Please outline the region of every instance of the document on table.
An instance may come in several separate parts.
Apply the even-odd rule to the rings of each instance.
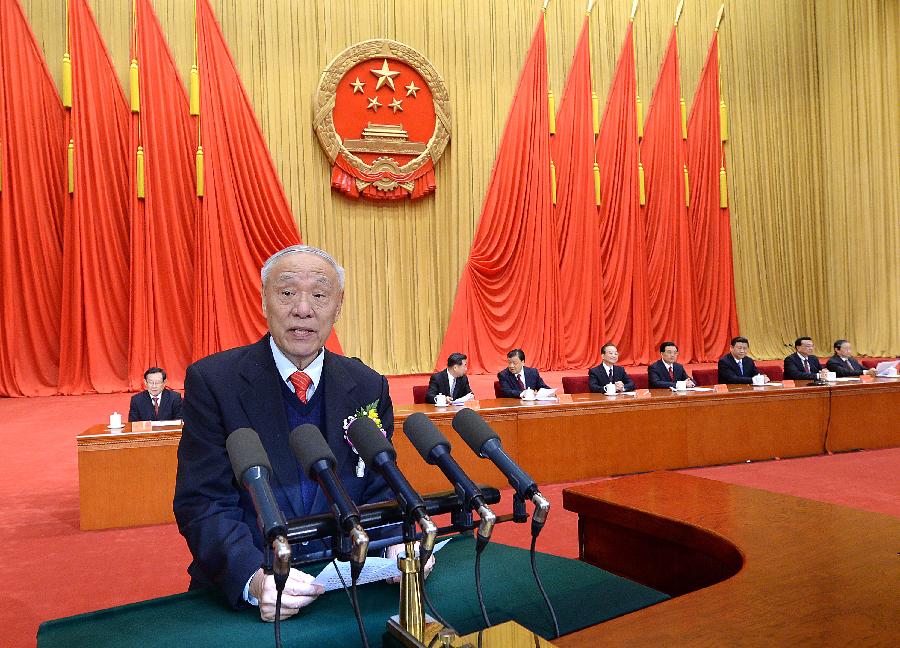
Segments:
[[[557,400],[557,390],[553,389],[541,388],[536,393],[535,400],[541,401],[542,400]]]
[[[368,556],[362,571],[357,581],[357,585],[383,580],[401,575],[396,563],[396,558],[387,558]],[[343,588],[341,577],[348,588],[351,583],[350,562],[332,561],[317,575],[313,582],[324,587],[326,592]],[[433,553],[435,554],[453,538],[449,538],[435,545]]]
[[[470,392],[463,396],[452,401],[450,405],[462,405],[469,401],[474,399],[474,394]]]

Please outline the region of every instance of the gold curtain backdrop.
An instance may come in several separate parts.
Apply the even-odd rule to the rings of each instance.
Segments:
[[[260,122],[304,240],[333,252],[348,270],[348,284],[339,335],[345,351],[390,374],[430,371],[448,321],[459,276],[466,260],[514,88],[542,3],[538,0],[327,0],[213,0],[213,5]],[[742,329],[757,357],[782,357],[797,334],[813,335],[821,354],[829,353],[832,339],[848,336],[859,352],[871,355],[900,354],[900,211],[900,113],[897,60],[900,3],[890,0],[729,0],[720,33],[722,92],[729,109],[730,141],[726,144],[738,311]],[[436,169],[437,193],[420,201],[386,205],[350,201],[330,191],[330,168],[312,129],[312,98],[321,72],[335,55],[353,43],[370,38],[392,38],[414,47],[431,60],[450,88],[454,122],[451,143]],[[678,0],[642,0],[635,22],[638,86],[646,114]],[[689,109],[722,0],[686,0],[678,31],[683,93]],[[591,16],[595,89],[603,106],[631,8],[631,0],[598,0]],[[550,83],[558,104],[587,1],[552,0],[547,12]],[[21,0],[58,85],[64,47],[65,0]],[[90,0],[123,86],[127,87],[131,0]],[[193,52],[193,0],[153,0],[183,78],[187,79]]]

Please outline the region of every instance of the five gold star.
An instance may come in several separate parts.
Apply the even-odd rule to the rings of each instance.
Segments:
[[[369,102],[367,109],[372,109],[376,113],[378,109],[382,105],[376,96],[368,100]]]
[[[382,87],[386,82],[392,90],[396,89],[392,78],[400,74],[400,71],[391,71],[385,58],[383,61],[383,66],[379,69],[369,69],[378,79],[376,86],[376,91]]]
[[[399,99],[394,98],[392,102],[389,104],[389,108],[391,108],[395,115],[399,111],[403,111],[402,105],[402,100],[397,100]]]
[[[417,91],[421,89],[415,86],[414,82],[412,82],[404,88],[407,90],[406,96],[413,96],[415,99]]]
[[[353,88],[353,93],[364,93],[363,88],[365,84],[364,82],[361,82],[357,76],[355,81],[350,83]]]

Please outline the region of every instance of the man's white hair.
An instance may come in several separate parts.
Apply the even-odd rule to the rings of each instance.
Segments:
[[[279,258],[291,254],[304,253],[317,255],[323,258],[330,263],[337,273],[340,290],[343,290],[345,281],[345,272],[343,267],[339,265],[333,257],[323,250],[315,247],[304,245],[295,245],[283,249],[272,255],[264,264],[261,270],[261,278],[263,293],[265,292],[265,286],[269,275],[272,268]]]

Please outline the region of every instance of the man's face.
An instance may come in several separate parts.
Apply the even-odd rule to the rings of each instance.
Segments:
[[[661,354],[661,357],[663,361],[669,364],[673,364],[677,361],[678,351],[677,346],[671,345],[665,347]]]
[[[848,358],[852,356],[852,346],[850,342],[844,342],[840,347],[837,352],[840,357],[844,358]]]
[[[603,360],[609,364],[614,364],[618,361],[619,353],[616,347],[612,346],[608,346],[605,350],[602,355]]]
[[[303,369],[311,363],[321,350],[341,312],[343,296],[336,271],[328,261],[318,255],[307,253],[292,253],[279,258],[271,269],[264,287],[263,310],[272,337],[278,347],[299,369]]]
[[[156,372],[158,373],[152,373],[147,375],[144,380],[145,387],[151,396],[158,396],[164,389],[166,380],[163,377],[162,373]]]
[[[518,355],[514,355],[513,357],[508,358],[508,365],[509,371],[515,375],[521,372],[524,362],[519,359]]]
[[[734,358],[738,359],[742,359],[747,356],[749,348],[748,344],[741,342],[739,342],[731,347],[731,352]]]
[[[814,351],[814,343],[810,340],[803,340],[797,349],[800,353],[806,356],[812,355]]]
[[[452,366],[449,368],[451,375],[455,378],[459,378],[467,374],[467,358],[460,363],[460,364]]]

